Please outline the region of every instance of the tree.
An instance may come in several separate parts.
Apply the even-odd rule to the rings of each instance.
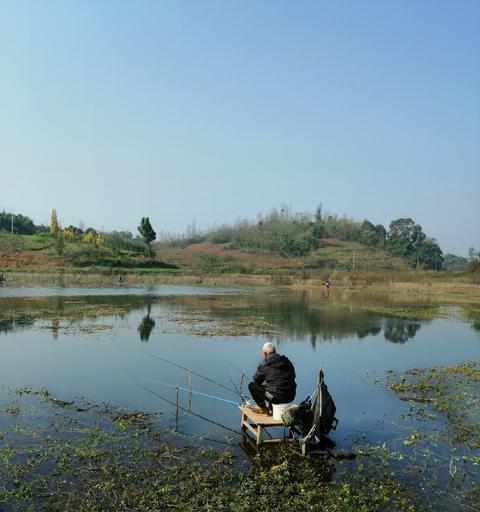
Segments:
[[[56,209],[53,209],[52,212],[51,216],[50,229],[50,234],[53,235],[57,235],[57,234],[59,230],[59,226],[58,222]]]
[[[386,231],[383,225],[379,224],[375,227],[369,220],[364,220],[360,227],[360,241],[369,247],[376,248],[383,248],[385,244]]]
[[[385,227],[381,224],[379,224],[375,226],[377,233],[377,245],[379,248],[383,249],[385,248],[386,240],[387,233]]]
[[[322,203],[319,203],[315,213],[315,221],[318,225],[319,224],[322,222]]]
[[[56,246],[57,254],[60,256],[62,256],[64,252],[64,237],[62,232],[57,232],[56,239]]]
[[[417,257],[417,262],[427,268],[438,270],[442,269],[444,260],[442,251],[435,239],[431,238],[427,238],[418,245],[416,257]]]
[[[471,263],[473,263],[479,260],[480,260],[480,250],[476,251],[474,247],[470,247],[468,253],[469,259]]]
[[[424,234],[420,225],[415,223],[411,218],[401,218],[391,222],[387,236],[387,250],[392,254],[403,258],[418,266],[419,262],[418,255],[418,251],[421,244],[427,236]]]
[[[444,254],[444,268],[447,270],[465,270],[468,266],[468,259],[464,257],[456,255],[450,253]]]
[[[142,217],[138,230],[141,236],[148,247],[148,251],[150,258],[152,255],[151,247],[150,243],[156,239],[156,234],[152,227],[150,222],[149,217]]]

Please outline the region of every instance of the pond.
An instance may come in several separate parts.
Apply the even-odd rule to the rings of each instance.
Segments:
[[[469,323],[450,318],[410,319],[376,312],[374,305],[385,304],[385,299],[360,296],[338,297],[304,291],[211,289],[196,287],[154,287],[144,288],[0,288],[0,373],[3,385],[13,388],[19,387],[46,388],[52,393],[66,399],[81,396],[95,402],[108,402],[116,406],[147,411],[165,410],[164,420],[170,427],[175,418],[173,408],[138,385],[140,384],[175,402],[175,390],[167,385],[189,387],[189,373],[169,363],[176,363],[225,386],[218,386],[193,374],[191,386],[194,390],[234,401],[240,400],[237,394],[224,388],[239,389],[243,372],[243,393],[259,361],[262,343],[273,340],[279,352],[287,355],[295,365],[297,376],[297,403],[312,392],[319,368],[323,366],[327,383],[336,403],[340,422],[335,438],[347,438],[362,432],[377,440],[390,437],[383,418],[401,413],[406,406],[375,379],[383,379],[386,371],[457,363],[480,356],[480,333]],[[192,410],[236,428],[240,413],[234,405],[193,394]],[[186,433],[204,433],[221,438],[225,432],[210,424],[182,414],[179,429]],[[180,392],[180,406],[189,405],[189,393]],[[422,312],[428,305],[415,303],[413,307]]]
[[[244,394],[260,359],[261,347],[267,341],[274,341],[278,352],[288,356],[296,368],[297,403],[312,393],[320,367],[324,369],[326,382],[337,406],[338,428],[331,436],[339,448],[347,450],[360,443],[379,446],[386,442],[393,450],[406,451],[411,432],[420,429],[434,431],[443,428],[443,418],[416,418],[410,414],[410,407],[387,387],[386,376],[389,372],[478,360],[480,355],[480,333],[478,324],[468,318],[468,311],[456,306],[442,307],[430,302],[365,295],[361,293],[319,292],[284,289],[239,289],[169,286],[98,288],[25,288],[6,286],[0,288],[0,374],[4,389],[30,388],[47,389],[51,395],[67,401],[80,399],[95,403],[107,403],[122,409],[162,413],[157,421],[193,442],[235,443],[241,439],[219,425],[238,431],[240,416],[236,403],[240,400],[238,391]],[[209,422],[181,411],[177,419],[175,412],[176,386],[180,388],[178,405],[213,421]],[[448,453],[445,472],[435,477],[448,487]],[[434,442],[437,455],[445,458],[445,447]],[[0,405],[12,400],[6,394],[0,394]],[[467,448],[456,447],[456,454],[471,454]],[[210,395],[189,394],[190,378],[193,391]]]

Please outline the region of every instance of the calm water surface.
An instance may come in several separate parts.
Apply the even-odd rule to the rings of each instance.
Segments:
[[[363,297],[342,299],[333,292],[330,297],[315,293],[272,290],[253,291],[189,287],[156,286],[132,288],[0,288],[0,384],[12,388],[21,387],[46,388],[53,394],[64,399],[79,397],[96,402],[108,402],[122,408],[163,411],[162,422],[169,427],[174,425],[174,412],[172,407],[139,386],[143,385],[171,400],[175,400],[175,391],[155,380],[173,385],[188,386],[187,372],[149,356],[153,354],[180,364],[229,387],[232,381],[238,386],[243,372],[249,377],[254,373],[264,341],[276,341],[279,352],[287,355],[295,365],[297,373],[297,403],[312,392],[319,368],[323,365],[327,383],[336,403],[340,425],[332,437],[343,442],[362,433],[375,442],[398,438],[401,433],[394,419],[407,410],[407,406],[377,381],[385,378],[385,371],[457,363],[480,357],[480,332],[469,322],[440,318],[427,321],[405,320],[369,312],[364,309],[367,299]],[[238,428],[239,412],[235,406],[195,396],[193,400],[193,410],[233,428]],[[223,439],[228,432],[193,417],[181,415],[179,428],[181,432]],[[193,389],[236,401],[238,397],[233,393],[193,376]],[[227,326],[241,318],[241,330],[233,332]],[[188,406],[188,394],[181,394],[181,405]],[[103,312],[98,316],[88,313],[95,310]]]

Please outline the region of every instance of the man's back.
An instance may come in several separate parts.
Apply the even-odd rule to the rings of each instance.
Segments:
[[[272,353],[259,364],[256,374],[253,378],[254,382],[261,384],[265,383],[266,390],[273,396],[273,403],[287,403],[294,400],[296,391],[295,374],[294,366],[286,356]]]

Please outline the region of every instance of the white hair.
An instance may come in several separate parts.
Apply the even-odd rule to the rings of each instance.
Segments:
[[[262,351],[268,354],[271,354],[276,352],[275,346],[270,342],[264,343]]]

